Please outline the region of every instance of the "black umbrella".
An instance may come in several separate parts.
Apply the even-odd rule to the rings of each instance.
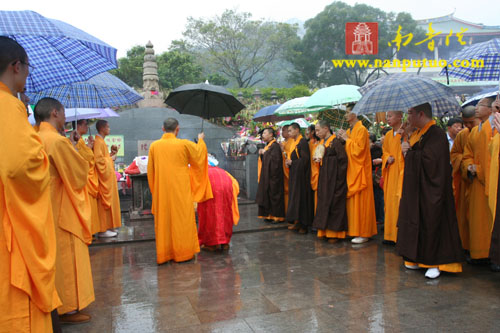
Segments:
[[[183,85],[177,88],[170,93],[165,101],[165,103],[172,107],[182,114],[186,114],[195,115],[205,119],[219,117],[234,116],[245,107],[242,103],[235,98],[232,94],[223,87],[204,83],[198,84],[189,84]]]

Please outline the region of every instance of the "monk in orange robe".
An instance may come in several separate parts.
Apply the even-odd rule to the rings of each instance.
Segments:
[[[403,186],[397,227],[398,227],[396,250],[405,259],[405,268],[412,269],[428,268],[424,276],[431,279],[439,277],[441,271],[457,273],[462,271],[461,261],[464,257],[459,234],[453,198],[449,145],[445,132],[437,126],[432,118],[432,110],[429,102],[408,109],[408,121],[410,126],[417,129],[411,136],[408,142],[402,142],[402,150],[405,157],[405,165]]]
[[[500,170],[499,164],[500,154],[500,98],[498,94],[496,99],[492,104],[493,116],[492,122],[495,127],[495,132],[494,137],[490,145],[491,160],[490,171],[489,204],[490,210],[494,219],[494,224],[492,227],[492,235],[489,255],[490,259],[490,269],[494,272],[500,272],[500,203],[498,200],[498,190],[500,190],[499,184],[500,180],[499,174]]]
[[[0,126],[0,201],[0,332],[52,332],[51,311],[61,304],[55,288],[55,271],[56,249],[55,230],[50,198],[50,189],[49,160],[39,137],[30,125],[27,119],[25,105],[14,96],[24,90],[29,61],[25,51],[18,43],[6,37],[0,37],[0,114],[2,119]]]
[[[469,214],[469,246],[470,258],[468,258],[468,263],[481,263],[489,258],[489,252],[491,237],[491,227],[493,223],[493,217],[489,209],[488,202],[490,157],[489,150],[489,144],[492,138],[493,130],[489,118],[492,112],[491,105],[494,100],[493,98],[482,98],[476,106],[476,116],[481,120],[481,124],[476,127],[477,135],[473,130],[465,148],[463,159],[468,176],[472,179],[472,183],[470,191]]]
[[[78,312],[95,300],[88,246],[91,242],[90,220],[91,208],[86,188],[88,171],[88,164],[75,148],[79,138],[76,131],[72,133],[69,140],[60,133],[64,133],[65,115],[64,107],[57,100],[50,98],[43,98],[36,104],[35,111],[41,121],[39,134],[50,160],[50,182],[52,207],[56,229],[57,254],[56,259],[56,287],[63,304],[58,309],[61,323],[80,323],[89,321],[91,316]]]
[[[384,243],[391,244],[395,244],[397,237],[397,223],[399,211],[399,202],[401,197],[404,169],[404,159],[401,148],[401,133],[397,132],[401,129],[402,111],[389,111],[387,114],[387,124],[393,128],[386,133],[383,144],[382,166],[382,170],[384,197],[384,213],[385,217],[384,224]]]
[[[320,139],[316,134],[316,130],[315,125],[310,125],[307,130],[306,135],[308,138],[309,149],[310,153],[311,165],[311,187],[313,192],[314,204],[314,213],[316,213],[317,205],[318,193],[317,195],[320,164],[317,162],[313,161],[314,152],[319,143]]]
[[[88,144],[83,140],[82,136],[88,133],[88,125],[87,120],[83,119],[77,121],[77,133],[80,135],[80,139],[77,144],[76,148],[83,158],[88,162],[89,170],[88,178],[86,187],[89,197],[91,208],[91,233],[93,235],[99,232],[100,228],[99,214],[97,202],[97,198],[99,187],[99,181],[95,165],[95,161],[93,149],[94,141],[92,136],[88,136]]]
[[[213,197],[208,176],[208,159],[206,146],[203,133],[198,134],[198,143],[196,144],[188,140],[177,139],[179,124],[175,118],[167,118],[162,125],[164,133],[161,139],[154,142],[150,146],[148,162],[148,181],[152,196],[152,211],[155,221],[155,227],[157,258],[157,263],[161,264],[170,261],[181,262],[193,259],[194,255],[200,251],[195,219],[193,202],[203,202]]]
[[[453,187],[454,193],[456,213],[460,235],[462,242],[462,246],[465,250],[469,250],[469,213],[470,191],[471,183],[467,175],[467,168],[464,163],[464,151],[470,137],[471,132],[475,126],[479,125],[480,120],[475,115],[475,106],[467,106],[462,111],[462,118],[465,128],[456,135],[450,154],[450,159],[452,166]],[[477,129],[473,132],[477,134]]]
[[[372,170],[369,134],[367,130],[357,118],[357,115],[351,112],[352,107],[348,107],[345,117],[350,124],[350,128],[347,132],[340,129],[338,135],[346,141],[345,148],[348,158],[347,181],[348,186],[347,199],[348,236],[353,236],[352,243],[359,244],[367,242],[369,238],[377,234],[376,220],[374,198],[372,180]]]
[[[285,214],[288,208],[289,192],[289,170],[285,163],[286,159],[290,157],[292,152],[292,148],[294,147],[295,141],[294,139],[289,137],[289,130],[288,132],[289,125],[284,125],[281,130],[281,134],[284,140],[281,145],[283,153],[283,161],[284,183],[284,190],[285,210]]]
[[[113,237],[117,236],[117,232],[112,230],[121,227],[121,216],[119,196],[114,164],[114,160],[116,157],[117,150],[113,149],[110,155],[104,139],[110,132],[110,128],[108,122],[104,120],[99,120],[96,124],[96,129],[98,133],[96,136],[93,149],[95,161],[95,165],[99,182],[99,189],[97,199],[100,225],[98,237]]]

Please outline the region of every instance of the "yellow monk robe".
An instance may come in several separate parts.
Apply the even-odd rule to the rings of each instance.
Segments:
[[[462,263],[451,263],[439,265],[427,265],[419,263],[415,263],[407,261],[404,261],[405,265],[409,265],[412,266],[417,265],[422,268],[437,268],[441,271],[452,273],[458,273],[462,272]],[[424,134],[428,131],[431,126],[437,123],[433,120],[426,124],[423,128],[412,133],[409,142],[411,147],[412,146],[417,143]]]
[[[284,181],[284,186],[285,190],[284,194],[285,204],[285,215],[288,209],[288,202],[289,196],[288,198],[289,184],[289,169],[286,165],[285,163],[286,159],[290,159],[293,149],[294,151],[295,145],[295,140],[291,138],[284,142],[284,152],[283,159]]]
[[[0,124],[0,190],[0,332],[52,332],[52,324],[50,312],[61,304],[56,291],[55,281],[56,239],[50,197],[50,189],[49,160],[38,135],[30,125],[26,116],[26,109],[22,102],[15,98],[4,84],[0,82],[0,115],[2,120]]]
[[[99,192],[97,198],[100,225],[99,232],[104,232],[109,229],[118,228],[121,226],[121,215],[118,188],[115,172],[114,163],[109,153],[108,148],[102,136],[96,135],[93,149],[95,161],[96,170],[99,182]]]
[[[467,176],[467,169],[464,164],[463,160],[465,148],[471,132],[468,128],[465,128],[458,133],[454,141],[454,143],[450,153],[450,159],[452,166],[453,185],[455,204],[458,226],[463,248],[469,251],[469,210],[470,188],[471,184]]]
[[[345,148],[348,158],[347,180],[348,188],[347,198],[348,232],[349,236],[369,238],[377,233],[374,198],[372,180],[372,170],[369,140],[369,135],[367,130],[359,120],[353,128],[348,130]]]
[[[313,161],[314,152],[319,143],[314,139],[310,139],[309,142],[310,157],[311,163],[311,187],[314,193],[314,212],[316,212],[317,204],[317,190],[318,186],[319,170],[320,167],[319,163]]]
[[[188,140],[177,139],[173,133],[165,133],[160,140],[155,141],[150,145],[148,164],[148,180],[153,199],[152,210],[155,220],[156,247],[157,253],[157,263],[160,264],[172,260],[179,262],[192,259],[195,254],[199,252],[199,247],[193,202],[202,202],[213,197],[208,176],[208,170],[207,149],[205,143],[202,139],[196,144]]]
[[[477,174],[473,179],[470,191],[469,212],[469,249],[471,258],[474,259],[488,258],[491,239],[491,228],[493,221],[493,217],[490,212],[487,195],[489,190],[489,169],[490,162],[489,145],[492,135],[492,129],[488,119],[479,126],[474,127],[465,148],[464,155],[464,164],[465,168],[474,163],[477,167]],[[477,130],[477,134],[473,133]]]
[[[84,140],[80,139],[76,146],[77,150],[88,163],[89,169],[88,178],[87,182],[86,189],[88,193],[91,207],[91,234],[95,234],[99,232],[100,228],[99,213],[98,211],[97,198],[99,187],[99,181],[95,166],[94,152],[86,145]]]
[[[384,240],[396,242],[397,240],[397,224],[399,212],[399,204],[401,197],[404,172],[404,159],[401,147],[401,135],[393,132],[395,130],[390,130],[385,136],[383,145],[382,166],[382,170],[384,197],[384,211],[385,215],[384,228]],[[386,162],[390,156],[394,157],[394,161],[391,165]]]
[[[495,128],[493,137],[490,143],[489,149],[490,157],[489,186],[488,201],[491,214],[494,220],[496,213],[497,196],[498,184],[499,169],[500,143],[500,136]],[[491,231],[494,226],[492,222]]]
[[[57,252],[56,263],[56,287],[63,304],[57,309],[60,315],[71,311],[83,309],[95,300],[88,246],[93,241],[90,227],[91,219],[91,209],[88,194],[86,188],[88,171],[88,164],[72,145],[68,139],[60,135],[54,127],[47,122],[41,122],[39,134],[50,160],[50,182],[52,207],[56,229]]]

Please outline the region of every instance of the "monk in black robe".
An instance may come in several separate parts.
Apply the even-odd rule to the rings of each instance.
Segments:
[[[269,222],[281,222],[285,220],[284,185],[283,159],[280,145],[276,141],[274,128],[267,128],[262,131],[261,137],[266,144],[265,148],[259,150],[259,181],[256,199],[258,206],[258,216]]]
[[[308,233],[308,228],[312,223],[314,211],[313,193],[311,186],[311,181],[310,168],[311,164],[309,146],[307,141],[300,133],[300,126],[296,123],[292,123],[289,127],[289,135],[294,141],[291,151],[290,156],[287,156],[286,165],[289,169],[289,196],[288,209],[286,215],[286,220],[294,223],[288,228],[291,230],[297,230],[302,234]]]
[[[426,103],[407,110],[409,125],[417,129],[411,136],[408,142],[402,143],[402,149],[405,156],[405,162],[403,186],[398,222],[397,247],[398,254],[404,258],[406,268],[411,269],[427,268],[426,277],[431,278],[436,278],[440,275],[440,271],[446,271],[456,273],[462,270],[461,262],[465,259],[459,234],[452,188],[451,168],[448,141],[445,133],[441,128],[437,127],[432,119],[432,113],[430,104]]]
[[[346,208],[347,186],[347,171],[348,159],[345,149],[345,142],[342,138],[338,138],[331,132],[329,123],[324,120],[320,120],[316,126],[316,133],[320,140],[319,144],[325,146],[325,152],[322,158],[313,156],[315,162],[320,164],[318,184],[318,201],[316,213],[313,223],[313,228],[317,229],[318,237],[326,237],[329,243],[334,243],[340,239],[345,239],[348,228],[347,212]]]

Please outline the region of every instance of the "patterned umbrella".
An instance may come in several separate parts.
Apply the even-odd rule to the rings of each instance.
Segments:
[[[425,103],[430,103],[432,107],[433,115],[438,117],[456,115],[460,114],[461,107],[455,98],[452,89],[433,80],[417,75],[408,75],[408,76],[391,79],[391,76],[382,78],[382,82],[376,85],[365,93],[362,98],[354,107],[353,112],[359,115],[397,110],[406,112],[410,108]]]
[[[114,107],[134,104],[144,98],[118,78],[109,73],[105,72],[97,75],[85,82],[79,82],[51,88],[35,93],[27,93],[31,103],[36,104],[42,97],[51,97],[57,99],[67,108],[101,108]]]
[[[484,67],[480,68],[464,67],[466,66],[445,68],[440,73],[440,75],[448,75],[470,81],[496,80],[500,80],[500,40],[499,38],[472,45],[463,49],[452,58],[448,60],[448,64],[452,64],[456,60],[461,61],[468,61],[470,65],[472,60],[484,60]]]
[[[26,88],[28,92],[34,92],[60,85],[85,81],[98,74],[117,67],[116,54],[116,49],[94,37],[66,23],[56,20],[46,18],[34,11],[0,11],[0,35],[10,37],[22,45],[28,54],[29,62],[33,69],[27,79]]]

